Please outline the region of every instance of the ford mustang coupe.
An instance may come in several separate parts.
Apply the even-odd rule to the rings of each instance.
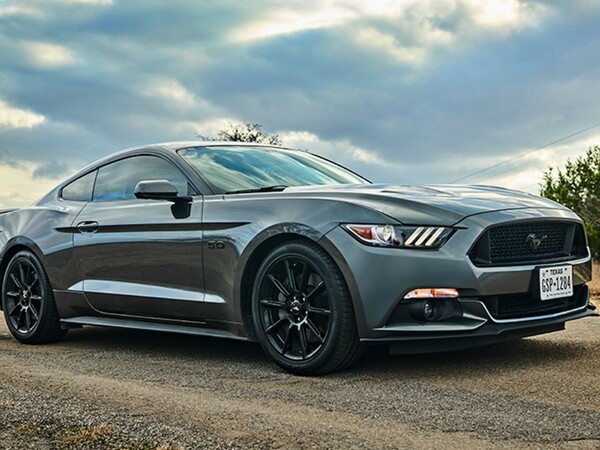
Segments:
[[[0,212],[0,274],[3,312],[11,334],[26,345],[58,341],[69,329],[89,325],[163,331],[258,341],[275,363],[294,374],[320,374],[352,366],[367,344],[386,344],[394,354],[466,348],[565,329],[565,322],[595,314],[586,284],[591,278],[590,254],[581,220],[570,209],[536,196],[500,188],[483,186],[408,186],[375,184],[339,165],[308,152],[272,146],[227,142],[180,142],[129,149],[103,159],[73,175],[29,208]]]

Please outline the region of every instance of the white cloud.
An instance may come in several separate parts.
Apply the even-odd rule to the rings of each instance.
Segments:
[[[268,12],[258,21],[249,23],[234,31],[232,38],[235,41],[249,41],[273,37],[311,29],[326,28],[336,26],[356,17],[357,14],[342,7],[332,6],[332,7],[316,8],[313,10],[302,8],[288,8],[276,9]]]
[[[567,144],[552,147],[534,152],[517,159],[511,164],[504,164],[495,169],[474,178],[479,184],[493,184],[534,193],[539,193],[539,186],[543,179],[543,173],[551,167],[563,170],[567,160],[573,161],[579,157],[584,156],[589,147],[600,146],[600,134],[594,134],[589,137]]]
[[[10,129],[17,128],[30,128],[42,124],[45,120],[44,116],[30,111],[12,107],[4,101],[0,100],[0,127],[5,127]]]
[[[258,20],[250,22],[234,31],[231,37],[234,42],[242,42],[273,38],[312,29],[346,27],[346,33],[355,44],[374,50],[405,64],[419,65],[425,62],[430,51],[437,47],[449,47],[459,39],[463,41],[504,35],[527,26],[535,25],[543,15],[547,8],[534,4],[525,4],[516,0],[408,0],[401,2],[389,0],[378,1],[366,0],[332,0],[327,2],[294,0],[286,3],[286,7],[267,10]],[[440,22],[457,21],[461,23],[452,32],[441,28]],[[409,37],[410,43],[403,43],[396,34]],[[457,12],[460,18],[456,19]]]
[[[37,41],[27,41],[21,43],[20,46],[25,52],[29,62],[38,67],[43,68],[51,69],[75,63],[76,59],[71,51],[65,47],[47,42]]]
[[[192,107],[196,105],[197,101],[193,93],[188,90],[178,81],[174,79],[156,79],[147,84],[143,92],[147,96],[160,98],[169,102],[175,102],[177,106],[188,107]]]
[[[377,152],[359,147],[346,140],[322,140],[315,134],[305,131],[286,131],[278,133],[284,145],[294,148],[306,149],[314,153],[330,158],[342,163],[346,161],[351,161],[365,163],[371,165],[383,166],[390,167],[398,164],[391,163],[381,158]]]
[[[365,27],[358,30],[354,37],[355,43],[373,50],[381,52],[390,56],[399,62],[408,64],[417,65],[422,64],[425,60],[426,54],[426,50],[421,47],[413,46],[409,47],[400,45],[394,35],[384,33],[372,27]]]
[[[53,188],[62,179],[44,179],[36,178],[34,182],[24,182],[24,180],[33,179],[33,175],[34,167],[26,166],[14,166],[0,165],[0,177],[4,187],[0,193],[0,208],[25,207],[30,205]],[[10,190],[15,187],[19,189]]]
[[[49,3],[69,5],[112,5],[114,0],[44,0],[45,3]]]
[[[234,118],[226,117],[216,117],[214,118],[197,122],[192,122],[190,121],[182,123],[182,127],[186,128],[193,132],[193,133],[208,137],[217,135],[219,131],[227,127],[229,123],[236,123],[240,121]]]
[[[39,18],[44,16],[40,10],[33,7],[20,5],[14,5],[10,4],[8,5],[4,5],[0,4],[0,17],[5,16],[26,16]]]
[[[502,28],[507,27],[516,28],[536,23],[539,16],[545,9],[540,4],[528,4],[515,0],[469,0],[464,3],[470,10],[471,15],[475,22],[485,27]]]
[[[265,11],[258,20],[253,21],[234,31],[232,37],[234,41],[249,41],[274,37],[313,29],[330,28],[346,24],[352,21],[377,17],[394,17],[402,13],[406,6],[415,2],[415,0],[402,2],[391,0],[330,0],[326,2],[315,0],[288,0],[285,8],[279,7]]]

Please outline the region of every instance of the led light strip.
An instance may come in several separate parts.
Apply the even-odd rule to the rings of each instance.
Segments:
[[[427,228],[421,235],[414,245],[417,246],[421,246],[430,234],[432,233],[433,229],[434,228]]]
[[[445,227],[437,227],[439,228],[431,227],[426,228],[424,227],[419,227],[413,232],[405,242],[405,246],[409,246],[420,247],[422,246],[429,247],[433,246],[436,241],[439,237],[444,231]]]
[[[428,241],[424,244],[427,246],[432,246],[439,236],[443,233],[444,229],[445,228],[438,228]]]
[[[405,242],[405,244],[406,246],[411,245],[414,240],[420,235],[424,228],[422,227],[418,227]]]

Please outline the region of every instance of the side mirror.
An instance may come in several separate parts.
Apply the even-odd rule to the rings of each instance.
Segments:
[[[137,198],[142,199],[165,200],[171,201],[176,203],[181,202],[191,202],[193,198],[186,196],[179,196],[177,188],[168,180],[146,180],[144,181],[140,181],[136,186],[134,190],[134,194]]]

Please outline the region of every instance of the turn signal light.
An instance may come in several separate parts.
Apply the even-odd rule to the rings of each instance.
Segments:
[[[458,298],[459,294],[457,290],[453,288],[419,288],[421,289],[416,289],[409,292],[404,296],[404,299],[416,299],[439,298]]]

